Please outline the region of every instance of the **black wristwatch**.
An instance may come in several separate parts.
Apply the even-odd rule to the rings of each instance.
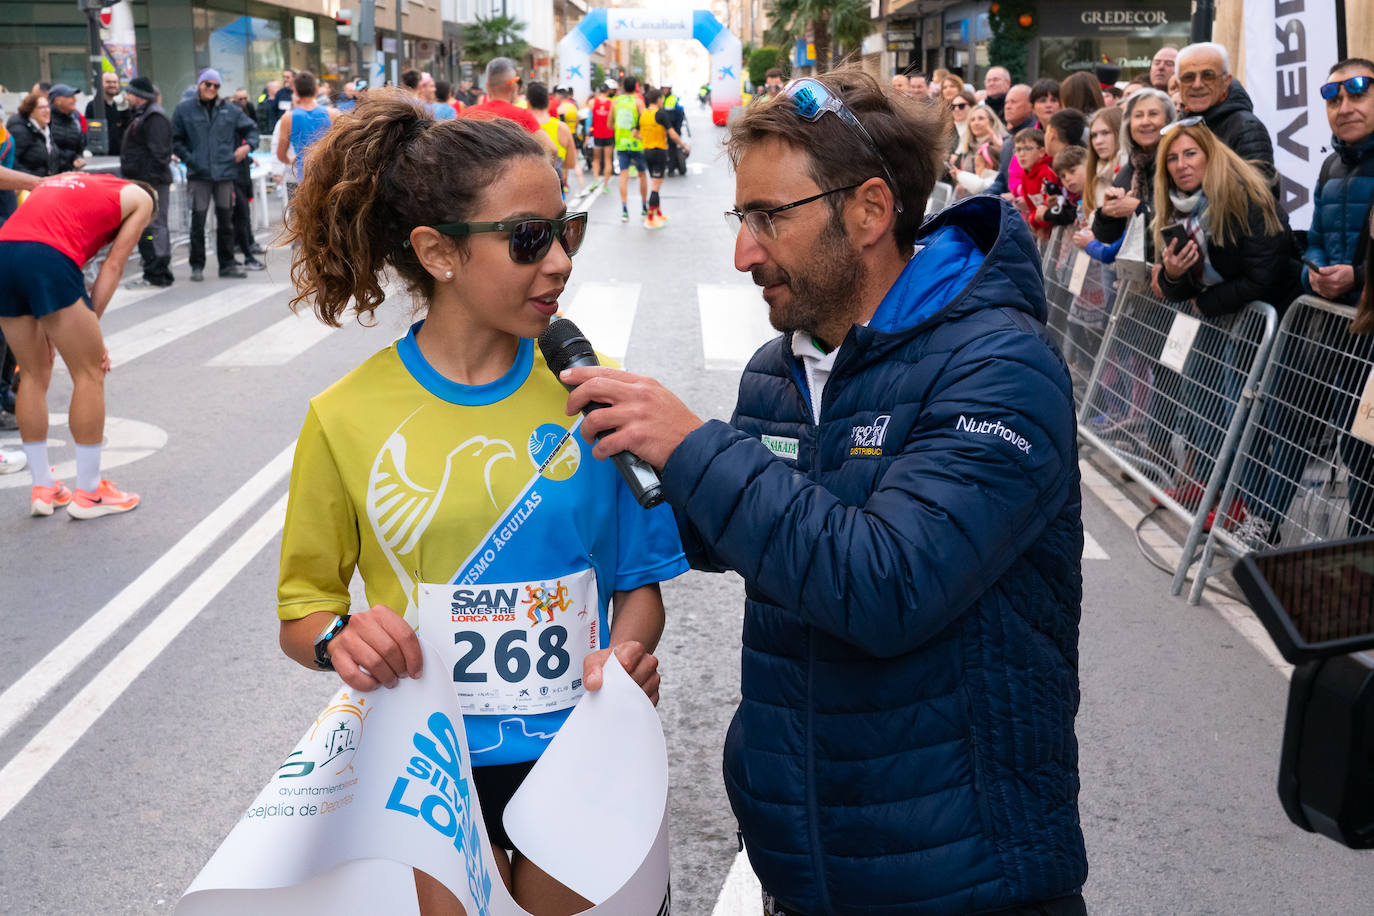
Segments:
[[[344,628],[350,620],[350,615],[346,614],[337,617],[315,638],[314,643],[315,664],[320,670],[331,671],[335,669],[329,654],[329,646],[331,642]]]

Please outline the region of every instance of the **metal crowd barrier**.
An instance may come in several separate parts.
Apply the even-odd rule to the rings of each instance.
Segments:
[[[1044,254],[1043,269],[1048,310],[1047,326],[1058,344],[1070,370],[1076,402],[1080,404],[1099,353],[1116,292],[1116,279],[1112,266],[1093,259],[1073,243],[1074,227],[1068,226],[1054,229]]]
[[[1291,546],[1374,533],[1374,335],[1353,335],[1348,331],[1355,309],[1306,295],[1294,301],[1285,314],[1255,397],[1255,402],[1220,499],[1223,505],[1235,504],[1247,517],[1236,527],[1213,526],[1189,600],[1199,601],[1207,578],[1220,570],[1214,564],[1219,550],[1233,556],[1274,545]]]
[[[1243,429],[1254,389],[1265,366],[1278,321],[1272,305],[1252,301],[1238,314],[1217,318],[1201,318],[1189,304],[1168,302],[1152,296],[1147,288],[1131,281],[1122,283],[1079,407],[1078,427],[1081,438],[1093,444],[1147,490],[1156,501],[1190,525],[1181,563],[1175,573],[1170,593],[1178,596],[1207,525],[1216,517],[1212,530],[1240,523],[1230,511],[1212,511]]]

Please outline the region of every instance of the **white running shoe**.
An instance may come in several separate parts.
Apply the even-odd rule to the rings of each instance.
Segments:
[[[0,449],[0,474],[7,474],[17,472],[26,467],[27,463],[27,457],[22,451],[8,450]]]

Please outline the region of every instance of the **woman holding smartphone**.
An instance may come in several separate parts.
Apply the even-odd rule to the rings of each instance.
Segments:
[[[659,582],[687,569],[670,509],[641,510],[611,463],[596,460],[578,444],[577,421],[563,413],[568,395],[533,344],[555,314],[585,229],[586,213],[566,213],[558,177],[533,136],[508,119],[437,121],[399,90],[375,90],[311,146],[311,162],[288,213],[288,235],[297,245],[292,271],[299,295],[330,326],[350,313],[366,324],[385,300],[380,278],[389,270],[410,290],[405,309],[419,316],[408,332],[312,400],[295,452],[279,577],[280,641],[285,654],[308,668],[332,671],[355,690],[367,691],[421,674],[420,633],[444,663],[424,676],[451,679],[463,711],[474,780],[500,874],[520,905],[537,916],[567,916],[591,905],[526,859],[501,827],[504,807],[586,689],[597,689],[610,652],[655,703],[660,679],[652,652],[665,624]],[[432,877],[416,872],[421,913],[460,913],[458,902]],[[351,614],[349,584],[356,569],[364,583],[368,608]]]
[[[1151,233],[1163,267],[1157,279],[1166,299],[1191,303],[1203,316],[1212,318],[1239,313],[1250,301],[1265,301],[1282,313],[1302,291],[1287,225],[1279,212],[1264,175],[1217,139],[1200,118],[1188,118],[1165,127],[1159,141],[1154,196],[1157,211]],[[1170,494],[1188,509],[1197,509],[1214,467],[1213,463],[1243,381],[1235,339],[1222,327],[1204,323],[1185,364],[1175,398],[1180,407],[1174,428],[1183,432],[1193,450],[1179,471],[1184,482]],[[1241,524],[1248,508],[1239,500],[1227,508],[1225,522],[1229,527]]]
[[[1188,118],[1163,128],[1155,176],[1153,239],[1163,267],[1158,283],[1168,299],[1193,302],[1203,315],[1211,317],[1239,312],[1249,301],[1266,301],[1282,312],[1301,291],[1298,263],[1293,257],[1289,230],[1276,205],[1264,174],[1220,142],[1200,118]]]

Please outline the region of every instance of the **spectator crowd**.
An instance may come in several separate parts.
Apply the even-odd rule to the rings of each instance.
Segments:
[[[1364,367],[1369,359],[1374,306],[1364,280],[1369,265],[1374,170],[1374,62],[1357,57],[1333,63],[1321,89],[1331,148],[1311,193],[1314,206],[1310,229],[1294,231],[1282,204],[1272,136],[1233,73],[1227,48],[1211,42],[1158,49],[1148,70],[1122,83],[1120,69],[1105,63],[1060,82],[1049,79],[1014,86],[1002,68],[989,69],[981,91],[938,72],[929,81],[896,75],[893,90],[944,101],[954,121],[946,180],[953,198],[996,193],[1015,205],[1042,246],[1060,225],[1091,264],[1090,281],[1070,305],[1066,354],[1082,373],[1096,357],[1116,294],[1117,268],[1137,264],[1149,294],[1206,320],[1238,315],[1251,302],[1269,303],[1281,319],[1293,301],[1305,292],[1358,310],[1344,340],[1327,343]],[[1290,432],[1258,444],[1264,479],[1247,481],[1255,504],[1228,507],[1225,520],[1253,544],[1280,542],[1280,522],[1309,460],[1322,457],[1317,428],[1299,431],[1298,415],[1319,416],[1339,429],[1348,429],[1369,373],[1342,363],[1341,373],[1312,359],[1305,403],[1264,419]],[[1188,447],[1168,496],[1199,511],[1210,460],[1226,418],[1184,398],[1174,432]],[[1350,490],[1348,534],[1374,533],[1374,443],[1343,433],[1339,445]],[[1107,431],[1148,408],[1141,395],[1127,393],[1093,422]],[[1179,391],[1200,392],[1207,384],[1237,386],[1233,368],[1206,382],[1189,376],[1200,362],[1187,365]],[[1224,364],[1235,354],[1216,352],[1215,363]]]

